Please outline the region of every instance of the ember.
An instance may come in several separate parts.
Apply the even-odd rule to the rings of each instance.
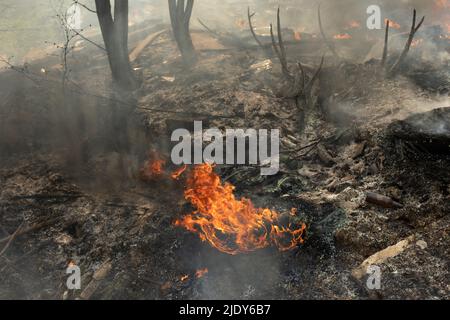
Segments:
[[[180,277],[180,281],[183,282],[187,281],[189,278],[189,276],[188,275],[184,275]]]
[[[150,161],[149,159],[144,165],[140,172],[141,179],[146,180],[144,181],[149,181],[153,180],[162,176],[164,172],[164,166],[166,163],[166,161],[160,158],[157,154],[153,152],[150,157]]]
[[[354,20],[352,21],[351,21],[347,24],[346,29],[354,29],[359,28],[361,27],[361,23],[358,21]]]
[[[334,39],[339,40],[345,40],[353,38],[351,37],[352,36],[347,33],[343,34],[339,34],[334,36]]]
[[[390,24],[390,28],[395,29],[399,29],[401,28],[400,24],[396,23],[396,22],[390,19],[385,19],[385,24],[387,24],[388,20]]]
[[[196,271],[195,276],[198,279],[203,277],[210,271],[206,268],[202,269],[200,269]]]
[[[187,165],[185,165],[179,169],[174,171],[171,175],[171,178],[175,180],[179,180],[180,176],[186,171],[187,167]]]
[[[250,199],[243,198],[238,201],[234,195],[234,186],[228,183],[223,184],[217,174],[213,170],[213,164],[203,164],[195,167],[187,181],[187,188],[185,192],[185,197],[197,210],[174,223],[198,235],[204,241],[208,241],[212,246],[221,251],[232,255],[249,252],[267,247],[272,244],[276,245],[280,251],[290,250],[303,242],[303,235],[306,228],[304,224],[296,230],[292,230],[291,226],[283,227],[276,225],[279,215],[275,210],[255,208]]]

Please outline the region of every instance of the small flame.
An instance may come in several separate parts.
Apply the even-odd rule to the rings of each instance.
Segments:
[[[353,37],[347,33],[343,34],[338,34],[334,36],[334,39],[339,40],[345,40],[350,39]]]
[[[439,9],[443,9],[450,8],[450,2],[447,0],[435,0],[435,7]]]
[[[184,166],[176,170],[171,174],[171,178],[174,180],[179,180],[180,176],[186,171],[187,167],[187,165],[184,165]]]
[[[422,44],[424,40],[422,39],[414,39],[411,44],[411,47],[417,47],[421,44]]]
[[[300,41],[302,39],[302,35],[301,32],[297,31],[295,32],[294,33],[294,39],[298,41]]]
[[[306,227],[304,223],[298,230],[292,230],[291,225],[284,227],[276,225],[279,215],[275,210],[255,208],[250,199],[243,198],[239,200],[234,197],[234,186],[228,183],[222,183],[219,176],[213,172],[213,164],[202,164],[195,166],[187,181],[187,188],[185,192],[185,197],[197,210],[176,221],[174,225],[182,227],[198,235],[202,241],[207,241],[218,250],[232,255],[249,252],[268,247],[271,243],[276,245],[281,252],[291,249],[304,242],[303,237]]]
[[[245,20],[241,19],[237,19],[235,22],[236,26],[240,28],[241,29],[245,29],[247,26],[247,22]]]
[[[187,281],[189,278],[189,276],[188,275],[184,275],[180,277],[180,281],[183,282]]]
[[[68,264],[68,268],[71,268],[77,266],[74,260],[70,260]]]
[[[400,24],[399,24],[394,21],[390,19],[385,19],[385,26],[389,20],[389,27],[395,29],[399,29],[401,28]]]
[[[195,276],[198,279],[203,277],[210,271],[206,268],[202,269],[200,269],[196,271]]]
[[[140,175],[143,180],[147,181],[156,179],[162,176],[164,172],[164,166],[167,162],[161,158],[156,152],[151,152],[150,155],[150,160],[146,161],[143,167],[140,171]]]
[[[351,21],[347,24],[346,29],[354,29],[359,28],[361,27],[361,23],[359,21],[353,20]]]

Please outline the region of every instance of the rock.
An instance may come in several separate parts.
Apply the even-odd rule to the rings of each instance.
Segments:
[[[423,241],[424,240],[420,240],[416,242],[416,244],[419,248],[423,250],[427,249],[428,245],[427,242]]]
[[[366,146],[366,142],[361,142],[363,143],[355,144],[353,147],[353,149],[351,153],[351,158],[354,159],[355,159],[361,156],[364,152]]]

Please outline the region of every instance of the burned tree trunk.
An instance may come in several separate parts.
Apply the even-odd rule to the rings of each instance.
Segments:
[[[170,17],[172,26],[173,34],[174,38],[180,51],[184,62],[188,65],[195,63],[197,59],[197,57],[190,33],[189,28],[194,2],[194,0],[187,0],[186,6],[184,0],[168,0]]]
[[[95,0],[97,13],[103,38],[107,52],[112,75],[115,82],[119,84],[122,88],[129,89],[133,89],[137,86],[131,68],[128,52],[128,0],[114,1],[114,19],[113,19],[110,0]]]

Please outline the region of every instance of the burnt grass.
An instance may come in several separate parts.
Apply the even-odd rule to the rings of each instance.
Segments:
[[[98,286],[89,299],[449,299],[449,290],[449,156],[450,135],[448,123],[449,108],[399,106],[398,100],[405,97],[424,105],[436,105],[435,92],[445,93],[442,80],[433,88],[412,88],[407,77],[385,80],[374,76],[365,87],[360,78],[373,73],[373,65],[326,66],[314,91],[318,96],[317,109],[298,108],[294,100],[282,97],[274,84],[280,75],[276,59],[271,70],[255,71],[250,67],[265,58],[261,53],[246,50],[202,50],[198,65],[185,71],[169,35],[165,35],[142,54],[136,65],[143,86],[132,95],[118,92],[109,82],[109,70],[104,58],[89,58],[89,68],[78,67],[72,76],[75,83],[83,78],[82,87],[69,87],[63,95],[55,74],[50,80],[35,76],[48,61],[38,61],[23,73],[11,70],[0,73],[2,88],[0,155],[0,241],[23,226],[11,242],[1,241],[0,272],[0,299],[75,299],[84,291],[67,291],[65,271],[69,261],[75,261],[82,269],[82,287],[92,284]],[[280,128],[282,135],[282,166],[277,176],[262,178],[254,167],[218,167],[218,173],[236,186],[236,195],[251,198],[257,207],[268,207],[282,213],[297,208],[297,219],[307,224],[306,242],[294,250],[283,252],[270,248],[233,256],[219,252],[193,234],[174,226],[174,220],[192,210],[183,198],[183,184],[163,180],[147,183],[139,180],[139,170],[146,159],[148,150],[154,147],[166,156],[171,149],[167,141],[172,127],[192,124],[194,120],[205,120],[211,128]],[[412,235],[416,239],[403,253],[380,263],[383,278],[381,290],[367,290],[365,278],[358,280],[352,276],[352,270],[373,254]],[[403,204],[402,209],[386,209],[367,204],[363,194],[368,191],[384,194]],[[315,145],[300,152],[294,150],[318,139],[334,160],[327,164]],[[94,275],[107,262],[112,268],[100,279]],[[210,36],[200,32],[194,35],[194,42],[211,41]],[[421,129],[433,127],[444,120],[444,128],[437,133]],[[208,268],[208,273],[202,278],[195,278],[196,270]],[[317,56],[305,56],[308,63],[318,64]],[[92,48],[79,53],[90,57]]]

